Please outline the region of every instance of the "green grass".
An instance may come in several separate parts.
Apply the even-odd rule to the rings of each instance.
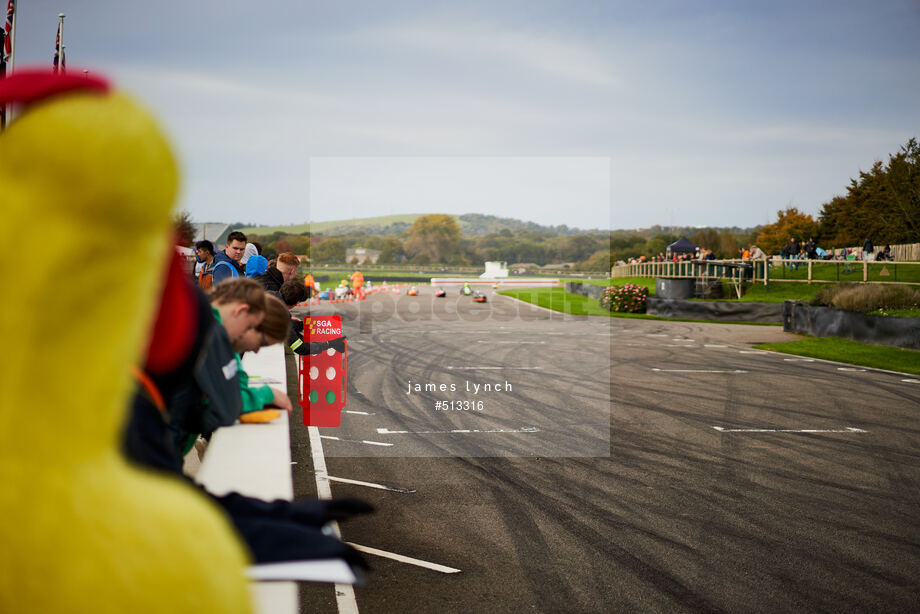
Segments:
[[[611,312],[601,307],[596,299],[566,292],[563,288],[520,288],[497,292],[501,294],[556,311],[576,315],[593,315],[619,318],[687,322],[706,322],[706,320],[679,318],[669,318],[639,313],[631,313]],[[782,323],[765,322],[724,322],[720,321],[719,324],[737,324],[775,326]]]
[[[920,317],[920,309],[892,309],[887,311],[879,310],[869,312],[868,315],[876,315],[892,317]]]
[[[775,281],[771,279],[768,290],[761,281],[755,284],[747,284],[745,293],[740,301],[747,302],[782,302],[786,300],[796,300],[809,301],[827,284],[815,284]],[[648,287],[651,296],[655,296],[655,278],[613,278],[613,284],[619,286],[628,283]],[[724,293],[726,298],[720,300],[734,300],[734,288],[729,282],[723,282]]]
[[[514,298],[542,307],[565,313],[576,315],[589,315],[612,316],[611,312],[601,307],[596,299],[591,298],[581,295],[566,292],[563,288],[518,288],[501,291],[497,293]],[[634,316],[643,314],[629,314]]]
[[[760,344],[755,348],[802,356],[830,360],[851,364],[920,375],[920,351],[911,350],[887,346],[870,345],[835,337],[809,338],[792,342]]]
[[[767,289],[763,283],[749,284],[746,292],[740,300],[744,302],[782,302],[786,300],[793,300],[810,301],[826,284],[789,283],[777,282],[771,280]]]
[[[867,276],[868,281],[907,282],[920,283],[920,264],[914,263],[882,262],[869,262]],[[812,263],[812,279],[828,281],[863,281],[863,262],[849,261],[830,261]],[[808,278],[808,267],[806,263],[793,270],[786,266],[775,266],[771,267],[769,274],[771,280],[798,279],[804,280]]]

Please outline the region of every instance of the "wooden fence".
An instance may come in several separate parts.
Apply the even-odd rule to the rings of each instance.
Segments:
[[[650,262],[613,266],[612,278],[635,277],[721,279],[736,282],[745,281],[765,284],[772,281],[815,283],[835,283],[840,282],[913,284],[920,285],[920,262],[884,261],[880,262],[845,260],[784,260],[776,257],[768,260],[727,260],[664,262]]]

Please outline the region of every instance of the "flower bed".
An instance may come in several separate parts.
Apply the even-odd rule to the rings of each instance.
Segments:
[[[600,298],[600,305],[608,310],[616,312],[637,313],[644,313],[646,310],[646,300],[650,292],[647,287],[628,283],[622,286],[610,286],[606,288]]]

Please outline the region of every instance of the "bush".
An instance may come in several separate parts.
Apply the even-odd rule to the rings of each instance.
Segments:
[[[821,305],[858,313],[884,312],[903,309],[920,309],[920,289],[908,286],[902,286],[875,284],[837,284],[822,289],[811,302],[812,305]]]
[[[605,290],[600,299],[600,305],[608,310],[616,312],[639,313],[644,313],[646,310],[646,298],[648,297],[649,291],[647,287],[627,283],[622,286],[608,286]]]

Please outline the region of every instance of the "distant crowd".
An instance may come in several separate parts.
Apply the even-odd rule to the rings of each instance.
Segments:
[[[779,252],[779,257],[784,260],[849,260],[892,261],[893,257],[890,244],[877,251],[870,238],[866,238],[861,249],[855,248],[828,251],[818,245],[812,237],[801,244],[794,236]],[[665,262],[704,261],[717,259],[712,249],[698,247],[694,251],[661,253],[654,256],[640,256],[631,258],[623,264],[635,264]],[[744,260],[766,260],[769,256],[756,245],[739,248],[737,259]]]

